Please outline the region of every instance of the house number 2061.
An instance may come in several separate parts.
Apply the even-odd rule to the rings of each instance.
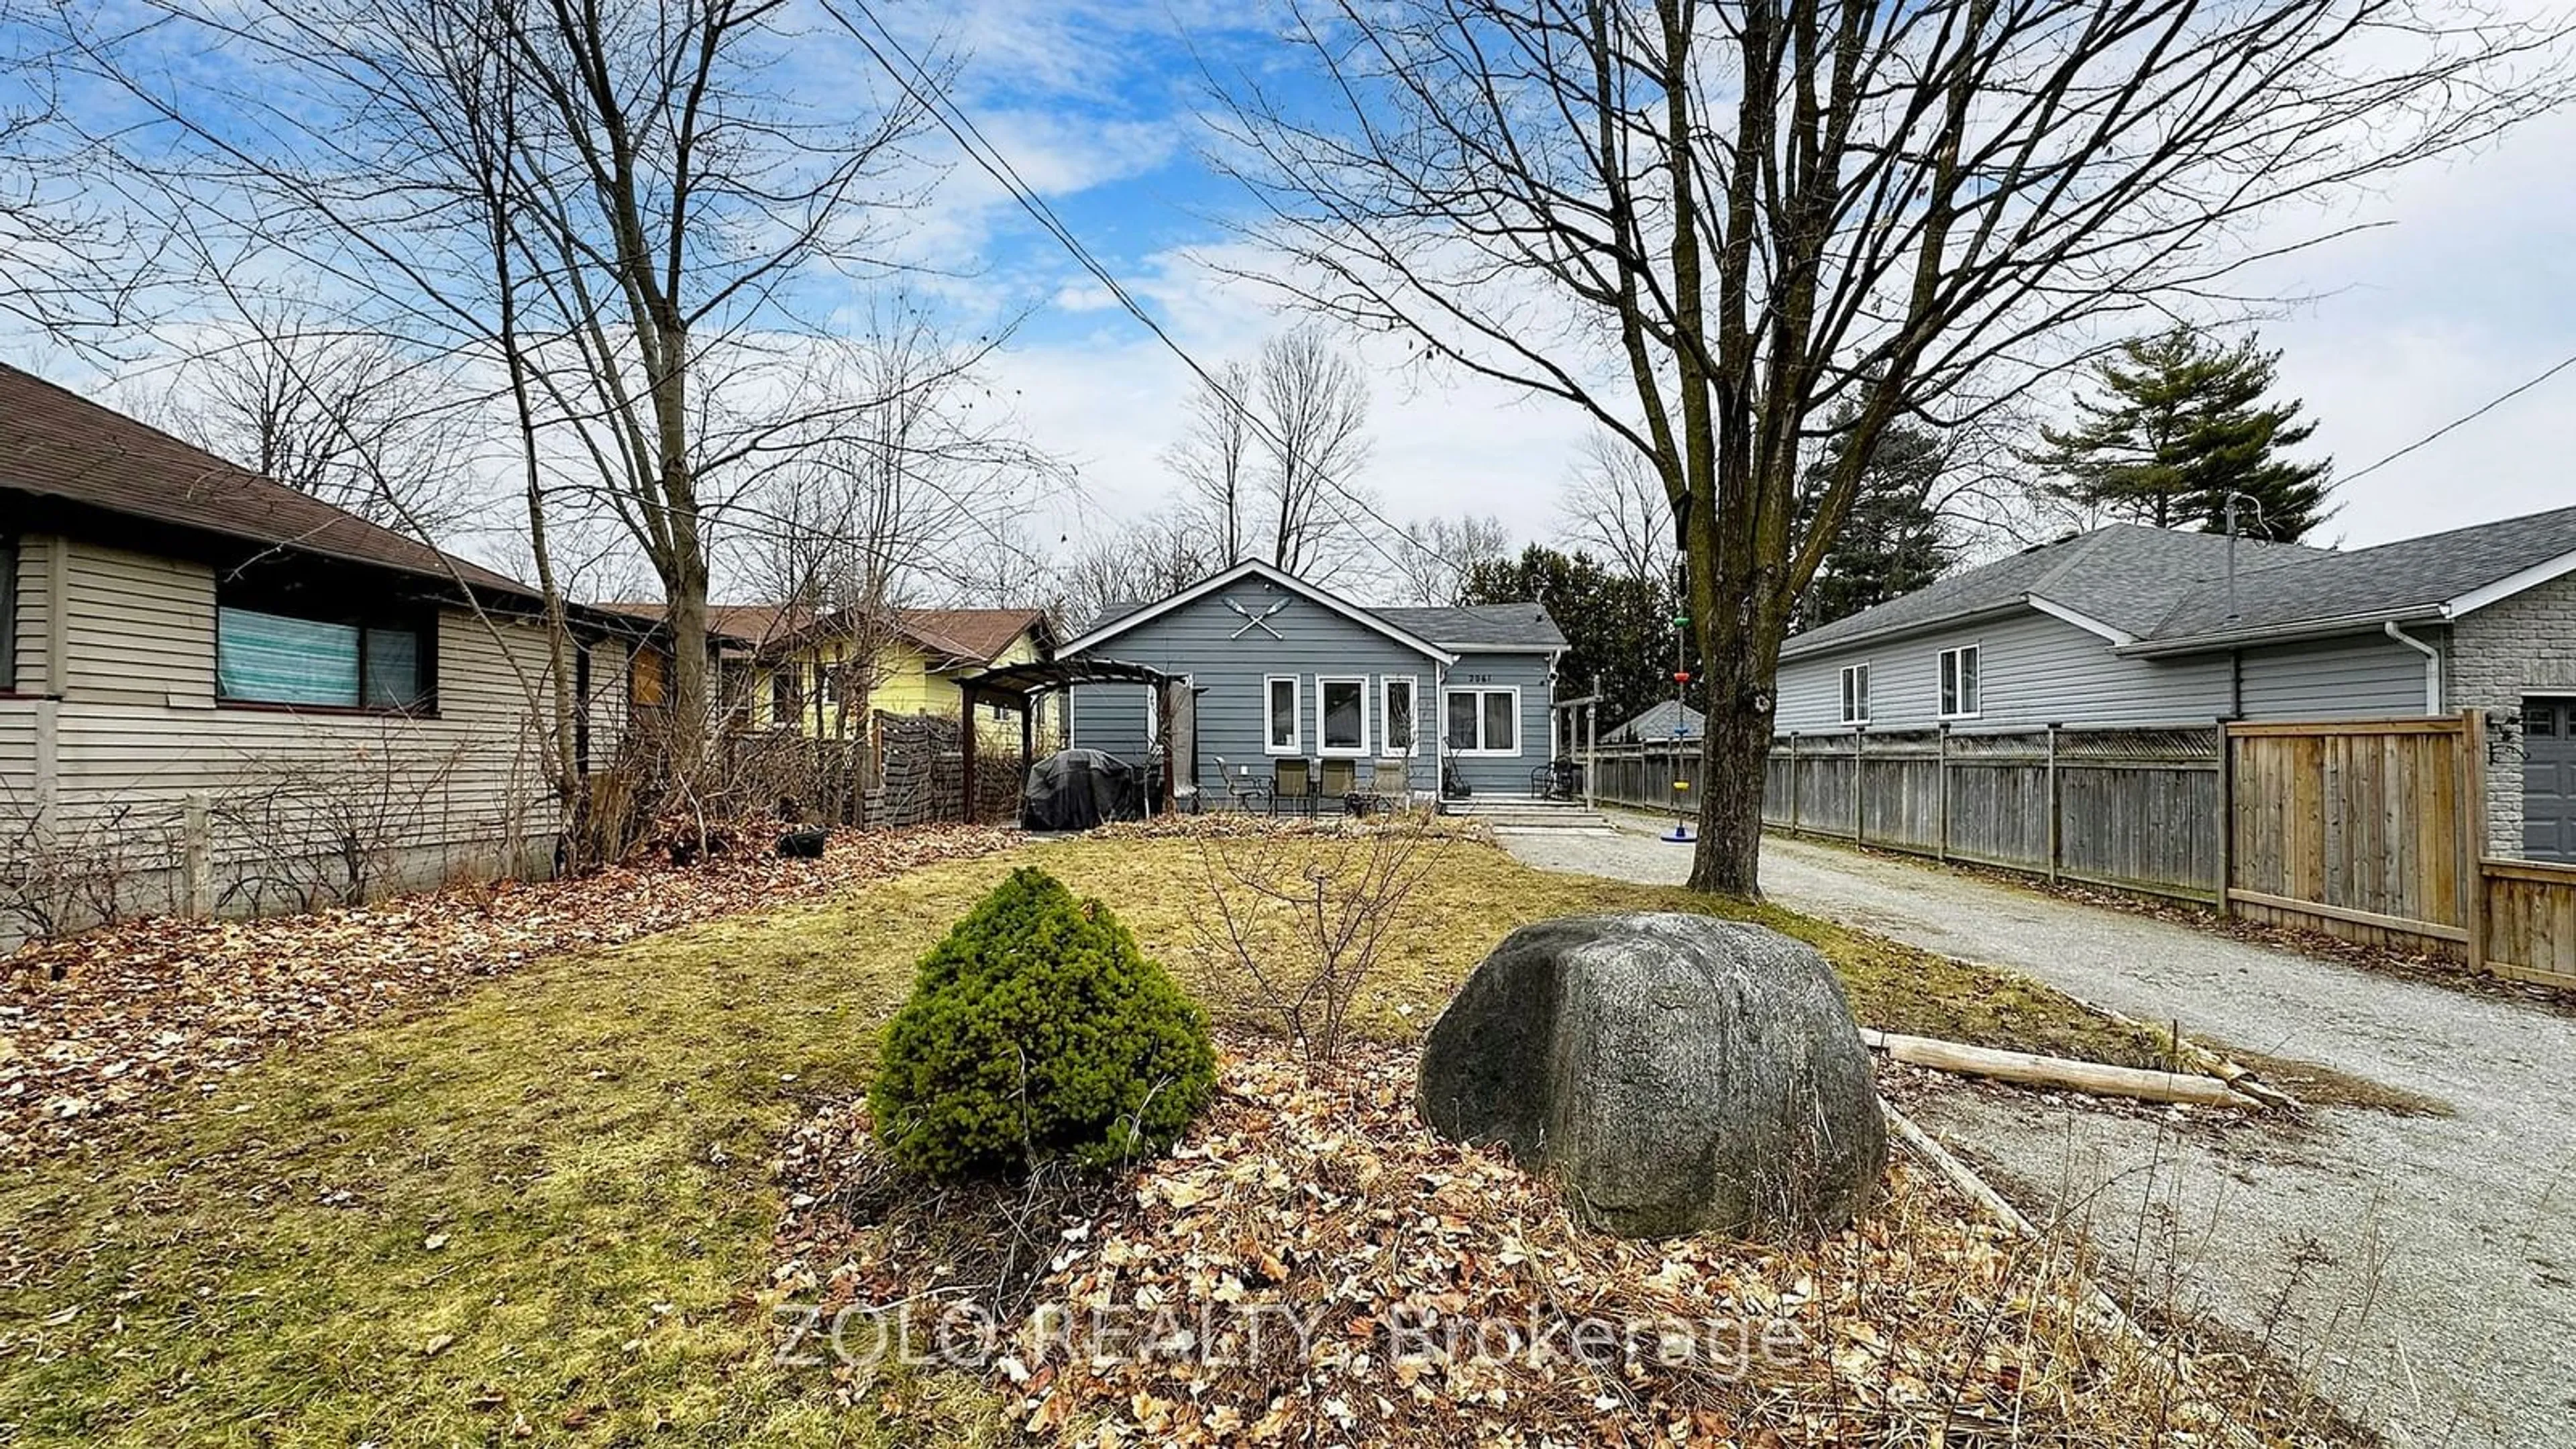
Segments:
[[[1491,674],[1483,673],[1471,673],[1454,676],[1460,682],[1481,684],[1491,682]]]

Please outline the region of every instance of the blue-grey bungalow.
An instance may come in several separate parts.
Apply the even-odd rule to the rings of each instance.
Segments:
[[[1168,755],[1181,788],[1215,805],[1262,787],[1331,795],[1347,790],[1488,796],[1529,794],[1533,774],[1560,754],[1550,705],[1554,674],[1567,640],[1538,603],[1440,607],[1368,607],[1262,562],[1247,560],[1156,602],[1112,604],[1086,630],[1058,647],[1059,661],[1117,660],[1182,678],[1187,709],[1171,712],[1153,687],[1141,684],[1080,684],[1070,689],[1069,744],[1139,761],[1158,752],[1165,723],[1183,736]]]

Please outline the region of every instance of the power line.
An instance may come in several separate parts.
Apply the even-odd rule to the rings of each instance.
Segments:
[[[1285,456],[1294,450],[1264,418],[1179,343],[1017,172],[1002,151],[977,127],[971,117],[940,93],[925,65],[899,42],[866,0],[848,0],[883,40],[884,49],[839,14],[834,0],[825,0],[825,6],[915,103],[923,107],[982,170],[1005,189],[1022,208],[1172,354]],[[1347,504],[1434,560],[1440,557],[1339,480],[1318,467],[1311,472]],[[1402,570],[1405,562],[1365,530],[1360,536],[1391,566]],[[889,49],[912,71],[908,76],[888,59]]]
[[[2430,433],[2338,481],[2347,484],[2378,470],[2429,445],[2451,432],[2473,421],[2518,396],[2533,389],[2576,364],[2576,355],[2570,355],[2532,378]]]

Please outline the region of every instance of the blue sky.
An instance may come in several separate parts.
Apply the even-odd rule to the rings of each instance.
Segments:
[[[2268,295],[2304,298],[2244,318],[2282,353],[2281,380],[2320,423],[2314,444],[2352,473],[2576,353],[2576,189],[2566,185],[2566,156],[2576,152],[2576,117],[2560,115],[2529,126],[2488,149],[2337,203],[2333,218],[2376,227],[2270,266],[2255,279]],[[952,33],[975,48],[961,94],[980,120],[1004,115],[1014,161],[1056,176],[1097,178],[1050,195],[1067,220],[1205,358],[1244,353],[1278,322],[1260,299],[1215,280],[1194,258],[1233,243],[1217,220],[1241,202],[1198,162],[1199,54],[1254,68],[1288,63],[1291,49],[1260,34],[1157,6],[1034,9],[997,2],[957,11]],[[1089,489],[1112,510],[1150,503],[1168,484],[1154,455],[1167,439],[1186,375],[1093,288],[1032,224],[999,209],[986,214],[980,245],[996,277],[1057,278],[1021,293],[1032,312],[1004,369],[1040,442],[1081,460]],[[1377,452],[1366,478],[1397,515],[1493,511],[1522,535],[1545,535],[1582,423],[1561,410],[1458,379],[1387,374],[1376,393]],[[2425,449],[2353,483],[2321,540],[2356,546],[2576,502],[2576,368]]]
[[[1258,293],[1212,274],[1205,258],[1238,245],[1222,222],[1243,200],[1200,162],[1203,63],[1283,77],[1296,52],[1257,24],[1262,12],[1211,0],[1153,3],[894,0],[879,9],[917,47],[940,38],[962,54],[957,101],[1092,248],[1202,361],[1247,355],[1287,321]],[[2562,159],[2576,148],[2576,119],[2560,115],[2456,164],[2417,172],[2343,206],[2342,218],[2386,225],[2278,263],[2258,279],[2267,291],[2313,297],[2261,318],[2266,343],[2283,349],[2282,379],[2320,422],[2315,443],[2350,473],[2576,352],[2576,196]],[[988,178],[933,143],[924,152],[948,170],[906,244],[934,273],[915,282],[965,330],[1023,319],[993,378],[1034,443],[1076,464],[1088,507],[1060,509],[1049,530],[1107,527],[1163,502],[1172,484],[1157,456],[1175,434],[1189,372],[1122,311]],[[1360,349],[1374,374],[1374,456],[1361,478],[1394,517],[1491,512],[1524,538],[1550,535],[1564,478],[1587,425],[1563,406],[1526,400],[1496,385],[1406,370],[1399,350],[1381,341]],[[2362,544],[2576,502],[2576,368],[2431,447],[2352,485],[2326,537]],[[799,84],[846,85],[847,52],[816,52]],[[0,337],[0,355],[59,372],[49,352],[23,338]]]

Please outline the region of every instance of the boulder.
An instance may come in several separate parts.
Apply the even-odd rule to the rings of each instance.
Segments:
[[[1583,1219],[1622,1236],[1657,1237],[1699,1232],[1773,1238],[1825,1233],[1847,1224],[1873,1197],[1885,1167],[1886,1137],[1869,1058],[1831,965],[1813,948],[1764,928],[1674,912],[1568,917],[1516,930],[1479,966],[1429,1032],[1420,1058],[1419,1107],[1430,1128],[1449,1140],[1502,1144],[1525,1169],[1555,1174]]]

